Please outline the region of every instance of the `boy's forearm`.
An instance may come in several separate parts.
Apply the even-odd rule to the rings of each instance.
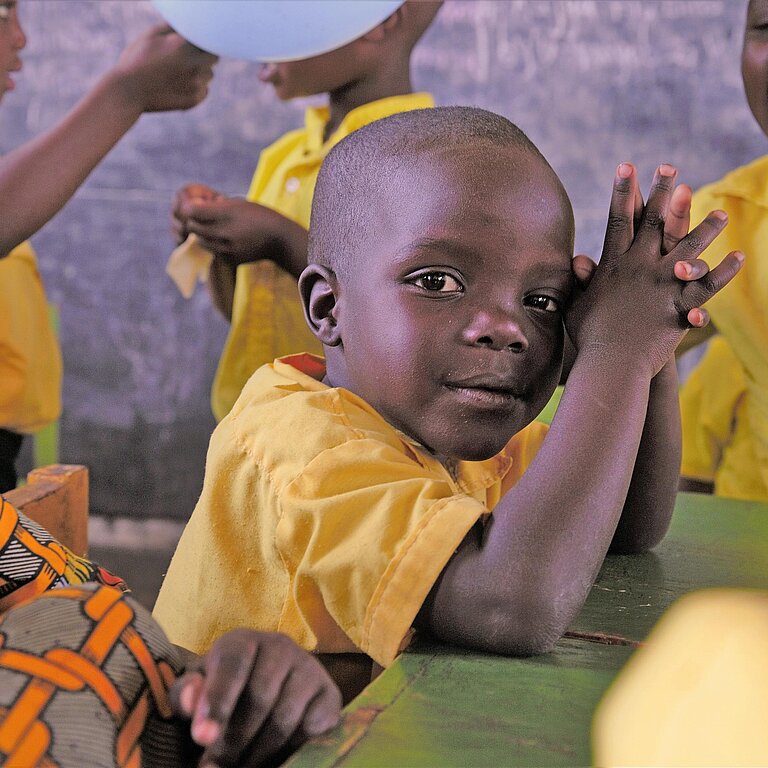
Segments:
[[[212,304],[228,322],[231,322],[232,316],[237,267],[221,258],[214,258],[211,264],[207,284]]]
[[[659,543],[667,531],[673,510],[678,485],[681,450],[680,420],[677,373],[674,360],[670,360],[651,382],[647,414],[632,478],[625,505],[610,548],[612,552],[636,552],[648,550]]]
[[[0,159],[0,198],[3,202],[3,216],[0,222],[0,253],[5,254],[32,235],[61,209],[100,161],[138,119],[143,111],[125,93],[119,77],[108,72],[57,126]]]
[[[283,269],[298,279],[307,264],[308,246],[308,232],[300,225],[284,217],[277,236],[280,243],[279,256],[275,260]]]
[[[608,364],[599,354],[588,360],[582,355],[577,358],[549,434],[521,481],[501,499],[481,537],[471,532],[444,571],[427,607],[430,628],[447,641],[498,652],[516,654],[544,652],[561,636],[582,606],[612,540],[625,501],[645,421],[650,380],[633,372],[630,364]]]

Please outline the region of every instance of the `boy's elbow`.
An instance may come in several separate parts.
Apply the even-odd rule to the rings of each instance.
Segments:
[[[556,610],[555,602],[527,601],[520,603],[489,607],[479,628],[479,638],[486,650],[498,654],[512,656],[527,656],[538,655],[550,652],[562,636],[567,628],[570,618],[562,615]]]

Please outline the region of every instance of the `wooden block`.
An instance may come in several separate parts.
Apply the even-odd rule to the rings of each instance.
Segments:
[[[45,528],[57,539],[76,554],[86,556],[88,547],[88,470],[86,466],[54,464],[34,470],[27,475],[27,485],[4,494],[7,499],[14,507]]]

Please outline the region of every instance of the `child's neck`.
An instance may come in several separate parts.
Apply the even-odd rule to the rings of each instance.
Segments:
[[[337,130],[348,113],[360,106],[381,99],[394,96],[409,94],[413,92],[410,76],[410,69],[407,62],[404,66],[393,66],[372,76],[366,76],[348,83],[338,89],[329,93],[329,107],[330,117],[323,136],[325,142]]]

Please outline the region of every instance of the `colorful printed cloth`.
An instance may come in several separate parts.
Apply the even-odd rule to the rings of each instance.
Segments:
[[[180,768],[197,764],[186,726],[172,715],[167,691],[182,669],[181,657],[146,610],[119,590],[96,583],[51,590],[6,612],[0,621],[0,765],[30,768]]]
[[[54,539],[49,532],[15,509],[7,500],[0,496],[0,614],[12,607],[49,589],[94,582],[114,587],[123,592],[129,591],[124,581],[92,561],[78,556]]]

